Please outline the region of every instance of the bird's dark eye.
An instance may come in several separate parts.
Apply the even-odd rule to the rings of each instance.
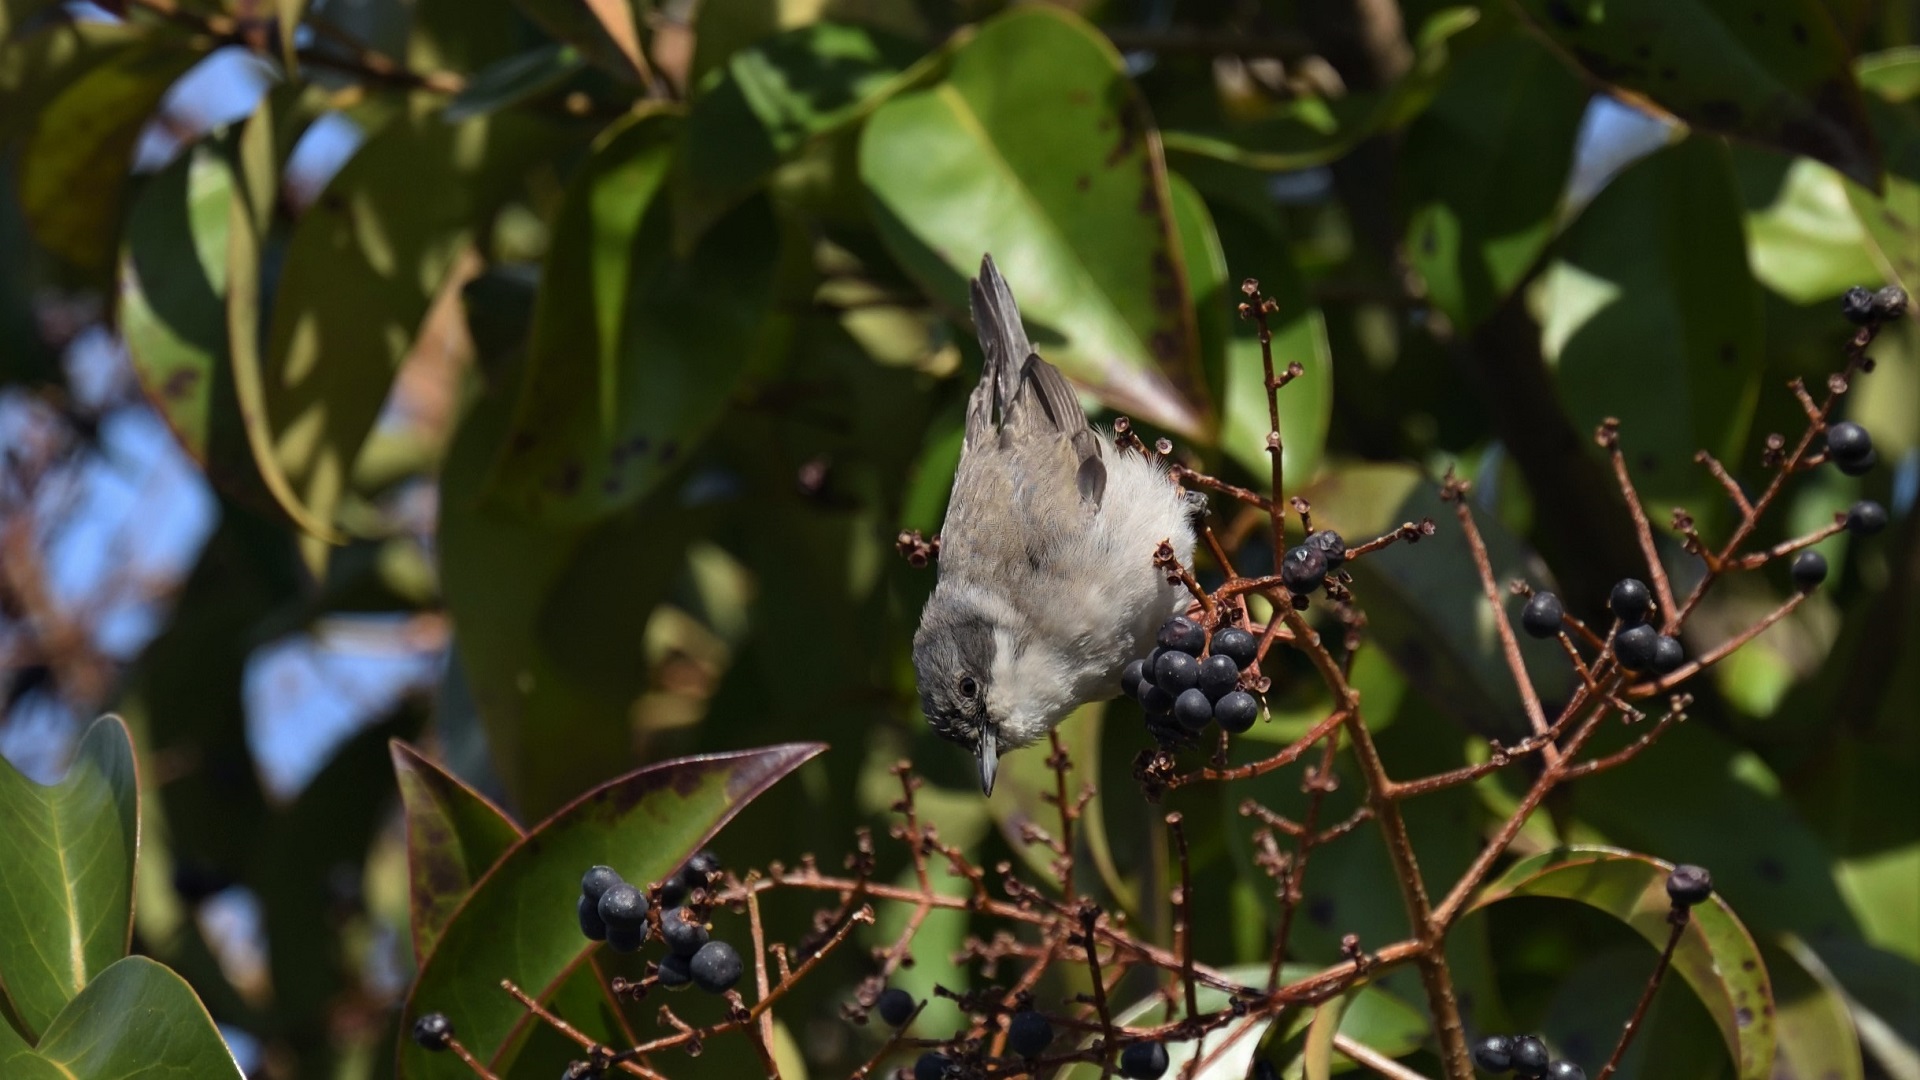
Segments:
[[[975,680],[969,676],[965,676],[960,680],[958,688],[961,695],[967,698],[972,698],[976,696],[978,691],[978,686]]]

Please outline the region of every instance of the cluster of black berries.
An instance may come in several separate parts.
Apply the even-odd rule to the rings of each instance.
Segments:
[[[1023,1008],[1011,1014],[1007,1028],[1007,1047],[1013,1054],[1030,1060],[1041,1056],[1054,1040],[1053,1024],[1032,1008]],[[911,1019],[918,1003],[904,990],[891,988],[883,992],[875,1007],[885,1022],[899,1028]],[[914,1080],[944,1080],[958,1072],[954,1059],[936,1051],[929,1051],[916,1060],[913,1072]],[[1162,1072],[1165,1067],[1165,1055],[1162,1049]],[[1156,1078],[1161,1073],[1155,1072],[1150,1075]]]
[[[1870,433],[1860,424],[1849,421],[1841,421],[1828,426],[1825,433],[1827,456],[1841,472],[1849,476],[1862,476],[1877,465],[1878,457]]]
[[[1122,674],[1122,691],[1136,698],[1145,710],[1148,730],[1161,745],[1170,746],[1190,742],[1197,733],[1216,720],[1227,733],[1246,732],[1260,716],[1260,703],[1252,694],[1239,688],[1241,673],[1252,665],[1258,652],[1258,640],[1244,628],[1226,627],[1213,633],[1210,645],[1205,628],[1182,615],[1169,619],[1158,631],[1158,645],[1146,658],[1129,663]]]
[[[706,889],[720,869],[719,859],[708,850],[694,855],[676,875],[651,890],[661,907],[656,927],[669,952],[655,966],[656,981],[664,988],[677,991],[691,984],[716,995],[731,989],[743,974],[744,964],[736,949],[727,942],[711,939],[709,928],[692,909],[681,906],[696,889]],[[590,940],[603,941],[619,952],[637,952],[655,930],[648,891],[626,882],[611,867],[593,866],[583,876],[577,910],[581,931]]]
[[[1897,286],[1887,286],[1875,291],[1855,285],[1842,296],[1843,315],[1851,322],[1859,326],[1875,325],[1901,317],[1907,312],[1909,301],[1907,293]]]
[[[1579,1065],[1567,1060],[1551,1060],[1545,1044],[1537,1037],[1530,1035],[1515,1036],[1491,1035],[1476,1042],[1471,1049],[1473,1061],[1482,1070],[1493,1073],[1503,1073],[1511,1071],[1524,1080],[1585,1080],[1586,1073]]]
[[[1282,558],[1279,573],[1283,583],[1294,597],[1296,608],[1305,608],[1305,598],[1324,584],[1328,575],[1339,572],[1347,559],[1347,548],[1343,538],[1332,530],[1322,530],[1308,534],[1303,543],[1286,551]]]
[[[1677,638],[1659,633],[1647,620],[1652,611],[1653,601],[1649,588],[1638,579],[1628,578],[1617,582],[1609,595],[1609,609],[1621,625],[1613,637],[1613,651],[1621,666],[1633,672],[1666,675],[1682,667],[1686,658],[1684,648]],[[1540,591],[1534,593],[1521,612],[1522,629],[1535,638],[1551,638],[1560,633],[1565,612],[1560,598],[1552,592]]]

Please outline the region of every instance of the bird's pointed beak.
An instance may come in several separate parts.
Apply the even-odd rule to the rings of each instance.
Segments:
[[[981,733],[976,749],[982,791],[984,795],[990,796],[994,788],[998,763],[998,750],[996,738],[990,729]]]

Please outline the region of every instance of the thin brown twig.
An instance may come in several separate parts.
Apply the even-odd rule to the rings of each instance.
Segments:
[[[1602,421],[1595,440],[1607,450],[1618,483],[1632,519],[1662,616],[1670,620],[1676,613],[1675,599],[1669,579],[1655,543],[1650,524],[1629,473],[1619,439],[1617,419],[1610,417]]]
[[[1632,1014],[1625,1024],[1621,1036],[1608,1060],[1597,1075],[1596,1080],[1607,1080],[1617,1069],[1640,1026],[1650,1005],[1670,966],[1672,957],[1686,931],[1690,918],[1687,907],[1674,906],[1669,917],[1670,933]]]
[[[1493,612],[1495,630],[1500,641],[1503,655],[1518,691],[1529,722],[1536,735],[1546,733],[1549,725],[1529,674],[1491,566],[1490,555],[1473,517],[1464,485],[1453,486],[1455,510],[1473,559],[1486,598]],[[1550,762],[1557,760],[1559,751],[1550,742],[1542,747],[1543,756]]]

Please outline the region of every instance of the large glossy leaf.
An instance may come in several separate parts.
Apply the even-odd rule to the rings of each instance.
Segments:
[[[1850,183],[1847,193],[1886,272],[1912,293],[1920,293],[1920,49],[1900,48],[1861,59],[1858,72],[1866,93],[1868,113],[1885,155],[1886,170],[1884,188],[1878,193]]]
[[[428,956],[446,923],[471,891],[471,887],[523,834],[517,823],[487,798],[398,739],[389,744],[393,768],[402,799],[407,839],[411,925],[416,956]]]
[[[135,1075],[145,1080],[242,1080],[243,1075],[213,1022],[189,985],[170,969],[144,957],[125,957],[104,970],[63,1010],[34,1047],[29,1047],[4,1025],[0,1023],[0,1073],[12,1080],[124,1080]]]
[[[901,75],[924,50],[920,44],[859,26],[820,21],[776,36],[735,52],[697,98],[684,125],[676,179],[676,235],[684,248],[713,218],[757,187],[778,165],[810,143],[863,117],[908,82]]]
[[[387,397],[395,371],[457,256],[496,206],[520,187],[528,168],[561,152],[576,135],[564,127],[513,110],[448,125],[434,113],[418,110],[387,125],[364,144],[296,225],[280,272],[259,376],[267,450],[287,476],[297,518],[327,529],[361,447]]]
[[[116,248],[122,196],[139,132],[173,81],[201,57],[202,52],[179,39],[161,35],[115,54],[60,91],[40,112],[20,158],[19,193],[22,209],[42,246],[83,268],[108,266]]]
[[[524,1011],[498,988],[499,979],[511,979],[544,998],[591,949],[573,914],[581,871],[594,864],[611,865],[633,882],[661,880],[756,795],[826,747],[820,744],[790,744],[757,750],[677,760],[647,767],[594,789],[530,831],[476,885],[468,901],[453,915],[433,953],[425,959],[403,1018],[405,1024],[424,1011],[443,1011],[455,1022],[464,1043],[484,1060],[493,1058],[520,1023]],[[400,1048],[399,1067],[404,1078],[468,1076],[460,1062],[421,1051],[409,1041]]]
[[[1765,1080],[1772,1075],[1776,1044],[1774,999],[1766,968],[1755,943],[1725,901],[1716,896],[1692,910],[1691,919],[1672,960],[1673,970],[1687,981],[1711,1013],[1743,1080]],[[1670,933],[1665,880],[1673,865],[1620,849],[1591,846],[1578,846],[1551,850],[1524,860],[1482,890],[1471,905],[1474,911],[1514,896],[1547,897],[1578,901],[1624,922],[1657,947],[1663,947]]]
[[[662,195],[672,154],[673,118],[650,114],[606,136],[571,187],[549,250],[534,316],[530,352],[506,452],[494,475],[490,496],[499,505],[526,516],[561,522],[590,522],[636,504],[685,461],[719,418],[741,377],[776,338],[784,322],[772,316],[777,229],[765,202],[752,202],[718,223],[685,260],[671,253],[671,206]]]
[[[1532,35],[1512,32],[1457,59],[1444,86],[1408,132],[1402,148],[1404,191],[1408,212],[1405,252],[1424,280],[1431,300],[1462,331],[1480,323],[1509,295],[1543,253],[1554,232],[1588,94],[1587,88]]]
[[[1591,75],[1705,130],[1746,138],[1826,162],[1869,187],[1877,184],[1881,165],[1843,41],[1817,0],[1778,0],[1762,5],[1729,0],[1522,0],[1520,7],[1553,42]]]
[[[1204,431],[1209,410],[1199,367],[1197,335],[1173,224],[1158,134],[1111,45],[1093,29],[1059,8],[1019,8],[984,25],[974,39],[956,52],[948,76],[930,88],[897,96],[870,117],[860,145],[860,169],[882,238],[909,271],[954,312],[966,310],[966,282],[990,252],[1013,287],[1037,349],[1108,406],[1189,435]]]
[[[139,836],[138,790],[133,752],[126,726],[116,716],[97,719],[84,734],[66,777],[52,787],[37,784],[0,760],[0,984],[11,1012],[33,1035],[42,1035],[67,1003],[127,952],[130,943],[133,876]]]
[[[1827,165],[1805,158],[1786,159],[1767,151],[1736,144],[1733,148],[1736,171],[1747,201],[1746,228],[1750,263],[1757,281],[1796,304],[1804,305],[1837,297],[1850,286],[1870,282],[1882,274],[1873,254],[1873,245],[1849,198],[1850,190],[1860,191]],[[1887,180],[1889,191],[1901,180],[1890,171]]]
[[[1726,146],[1708,138],[1693,138],[1648,157],[1611,182],[1567,234],[1546,280],[1543,345],[1574,426],[1589,432],[1606,416],[1621,419],[1623,444],[1643,501],[1658,518],[1670,506],[1688,504],[1703,518],[1725,500],[1692,458],[1703,448],[1725,461],[1738,459],[1754,412],[1763,360],[1760,292],[1748,268],[1737,193]]]

